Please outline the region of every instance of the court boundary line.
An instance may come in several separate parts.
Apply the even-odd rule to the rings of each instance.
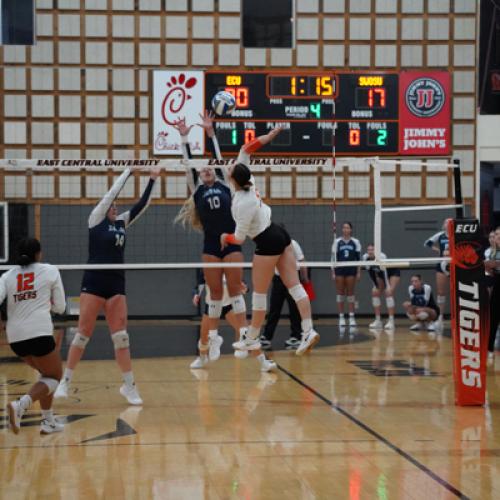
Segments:
[[[384,444],[392,450],[415,466],[428,476],[460,499],[467,500],[471,499],[455,487],[409,454],[394,444],[386,438],[341,407],[328,399],[315,389],[277,363],[277,368],[294,381],[310,392],[340,414],[348,419],[357,426],[367,432],[377,440]]]

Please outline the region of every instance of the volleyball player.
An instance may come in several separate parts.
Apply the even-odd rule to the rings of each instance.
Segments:
[[[127,305],[125,291],[125,270],[85,270],[83,278],[80,297],[80,313],[77,331],[70,347],[64,376],[55,394],[55,398],[67,398],[73,373],[93,333],[97,317],[100,311],[104,311],[114,347],[115,358],[122,373],[123,384],[120,388],[120,393],[131,404],[140,406],[143,402],[136,387],[132,370],[129,342],[129,336],[127,332]],[[119,214],[115,202],[131,173],[131,169],[126,169],[118,178],[91,213],[88,220],[89,236],[89,264],[123,264],[126,239],[126,229],[136,222],[148,207],[155,182],[159,174],[159,168],[150,169],[150,179],[139,201],[129,210]]]
[[[426,328],[429,330],[433,329],[429,323],[435,321],[440,314],[440,310],[434,299],[431,286],[422,282],[421,275],[415,274],[411,276],[409,289],[408,289],[410,300],[403,303],[407,316],[413,321],[418,321],[409,329],[416,330]]]
[[[443,262],[436,264],[436,277],[437,305],[440,310],[439,316],[430,328],[440,331],[443,327],[443,315],[446,299],[447,290],[449,290],[449,270],[448,263]],[[447,223],[446,219],[443,223],[442,230],[435,234],[425,241],[425,246],[431,248],[438,253],[440,257],[445,257],[449,256],[449,240],[447,232]]]
[[[495,347],[497,329],[500,322],[500,226],[494,231],[495,236],[493,244],[490,248],[488,259],[485,262],[485,268],[493,277],[493,284],[490,299],[490,327],[488,347],[488,365],[494,365]]]
[[[188,161],[191,157],[188,136],[192,126],[187,126],[184,119],[179,119],[175,125],[181,136],[183,156],[186,163],[186,172],[188,185],[191,195],[184,204],[175,221],[185,224],[189,224],[194,228],[202,231],[204,236],[202,261],[206,263],[222,263],[243,262],[243,256],[240,245],[231,244],[222,250],[220,244],[220,234],[227,232],[234,232],[235,224],[231,212],[231,201],[232,195],[226,169],[215,169],[209,165],[204,166],[198,175],[196,168],[190,168]],[[246,327],[246,304],[241,292],[242,268],[203,268],[206,283],[210,289],[210,300],[208,304],[209,342],[209,357],[218,358],[223,340],[218,334],[218,326],[223,306],[223,275],[225,275],[233,312],[241,330]],[[214,114],[207,112],[199,117],[203,121],[199,124],[205,131],[210,140],[213,155],[218,159],[222,159],[213,125]]]
[[[205,311],[202,317],[200,328],[200,339],[198,343],[199,356],[191,363],[190,368],[195,369],[204,368],[207,364],[216,359],[210,359],[209,354],[208,334],[209,330],[208,317],[208,304],[210,301],[210,290],[203,277],[203,273],[198,273],[202,276],[198,276],[199,280],[193,298],[193,305],[198,306],[200,303],[202,294],[205,289],[206,294],[205,299]],[[240,335],[239,324],[235,317],[227,288],[227,285],[224,279],[223,290],[223,307],[220,319],[225,319],[235,331],[237,341]],[[275,368],[274,363],[270,362],[262,363],[261,371],[268,371]],[[242,359],[248,357],[248,351],[235,350],[235,357]],[[241,283],[242,294],[246,294],[247,290],[245,283]]]
[[[8,318],[6,326],[7,340],[14,353],[30,366],[40,373],[40,377],[27,393],[17,400],[9,403],[7,407],[10,428],[15,434],[19,432],[24,413],[31,407],[34,402],[39,401],[42,417],[40,433],[47,434],[63,431],[64,425],[55,419],[52,408],[53,394],[57,387],[62,374],[62,364],[54,339],[51,312],[62,314],[66,307],[64,290],[59,272],[55,266],[40,263],[41,255],[41,246],[37,239],[24,238],[18,243],[16,266],[0,276],[0,304],[7,298],[7,310]]]
[[[382,269],[378,266],[367,266],[366,268],[373,283],[372,294],[372,303],[375,314],[375,320],[369,326],[369,328],[376,329],[382,329],[382,327],[386,330],[393,331],[395,328],[395,309],[394,292],[400,280],[400,270],[395,268]],[[381,318],[381,297],[383,293],[385,296],[388,315],[388,321],[383,325]],[[373,244],[367,245],[367,252],[363,255],[362,260],[366,261],[375,260],[375,249]],[[380,259],[387,259],[385,254],[381,252]]]
[[[242,147],[236,163],[230,170],[231,181],[235,191],[232,202],[232,213],[237,226],[233,234],[223,233],[219,239],[223,249],[232,244],[241,245],[248,236],[254,240],[256,247],[253,259],[252,278],[253,289],[252,300],[252,321],[247,331],[243,331],[239,342],[233,344],[234,349],[249,350],[260,349],[260,331],[267,309],[267,293],[276,266],[283,282],[296,303],[302,319],[302,341],[296,351],[296,355],[301,355],[312,348],[319,340],[319,335],[313,328],[309,298],[300,281],[296,268],[296,261],[291,243],[291,239],[285,229],[271,222],[271,209],[261,199],[255,188],[255,181],[248,166],[251,154],[272,141],[280,132],[281,128],[275,128],[265,135],[261,136]]]
[[[355,297],[354,292],[356,281],[360,281],[360,267],[348,267],[334,267],[332,271],[332,276],[336,283],[337,299],[336,297],[339,313],[339,326],[343,328],[346,324],[344,313],[344,302],[347,296],[349,315],[349,327],[356,327],[355,312]],[[359,261],[361,257],[361,245],[360,241],[352,236],[352,225],[349,221],[342,224],[342,236],[336,239],[332,245],[332,262],[338,262]]]

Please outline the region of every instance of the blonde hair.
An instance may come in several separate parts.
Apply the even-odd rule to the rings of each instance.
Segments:
[[[203,228],[199,215],[196,208],[193,196],[189,196],[183,204],[179,212],[174,220],[174,224],[180,223],[184,227],[189,226],[193,229],[201,232]]]

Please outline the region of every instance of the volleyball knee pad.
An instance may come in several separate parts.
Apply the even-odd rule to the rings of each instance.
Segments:
[[[114,345],[114,349],[117,350],[122,349],[129,348],[130,345],[129,340],[129,336],[127,332],[128,331],[123,330],[113,333],[111,336]]]
[[[355,296],[353,295],[349,295],[351,296],[347,296],[347,302],[350,303],[355,303]]]
[[[59,384],[59,381],[55,379],[46,377],[41,377],[40,376],[39,381],[47,386],[49,390],[48,395],[52,394],[57,388]]]
[[[437,295],[437,299],[436,297],[437,303],[438,305],[443,306],[446,302],[446,296],[444,295]]]
[[[253,292],[252,295],[252,309],[255,310],[262,311],[266,311],[267,307],[267,294],[263,294],[255,292]]]
[[[395,301],[393,297],[386,297],[386,306],[389,308],[394,308],[395,306]]]
[[[429,314],[427,312],[423,311],[420,311],[416,316],[418,320],[423,321],[427,320],[429,318]]]
[[[345,299],[345,295],[340,295],[339,293],[336,297],[337,304],[338,303],[344,303]]]
[[[77,332],[73,338],[71,345],[75,346],[82,350],[84,350],[90,339],[91,338],[83,335],[79,332]]]
[[[291,296],[294,300],[296,302],[297,302],[303,299],[308,298],[308,296],[304,288],[301,284],[298,284],[288,289],[288,291]]]
[[[372,296],[372,303],[373,307],[379,307],[381,306],[381,302],[380,297],[376,296]]]
[[[236,314],[241,314],[246,312],[246,304],[243,295],[240,294],[231,298],[231,303],[233,311]]]
[[[211,300],[208,305],[208,314],[209,318],[214,318],[219,319],[221,315],[222,311],[222,300]]]

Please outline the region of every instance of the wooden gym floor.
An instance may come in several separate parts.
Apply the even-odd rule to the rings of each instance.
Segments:
[[[67,425],[62,434],[39,436],[40,412],[35,406],[24,419],[20,435],[13,435],[6,429],[5,403],[23,393],[35,379],[34,371],[15,360],[1,336],[0,361],[0,498],[19,499],[151,499],[397,499],[500,498],[500,359],[488,375],[488,405],[484,408],[459,408],[454,405],[451,342],[448,336],[432,338],[425,332],[417,335],[400,326],[394,336],[370,334],[365,323],[356,334],[342,333],[331,322],[323,321],[318,327],[323,343],[310,355],[299,358],[291,351],[280,350],[269,353],[279,365],[277,374],[261,374],[254,359],[239,360],[226,353],[206,370],[190,371],[189,365],[196,340],[195,326],[184,321],[176,325],[139,323],[130,327],[132,343],[135,347],[134,373],[145,405],[141,408],[128,406],[119,394],[120,377],[112,356],[111,342],[100,329],[75,374],[71,399],[54,405],[58,415],[66,415]],[[280,325],[276,340],[279,346],[286,337],[286,328]],[[231,331],[224,330],[226,352],[230,352]],[[63,343],[63,358],[67,347],[67,339]]]

